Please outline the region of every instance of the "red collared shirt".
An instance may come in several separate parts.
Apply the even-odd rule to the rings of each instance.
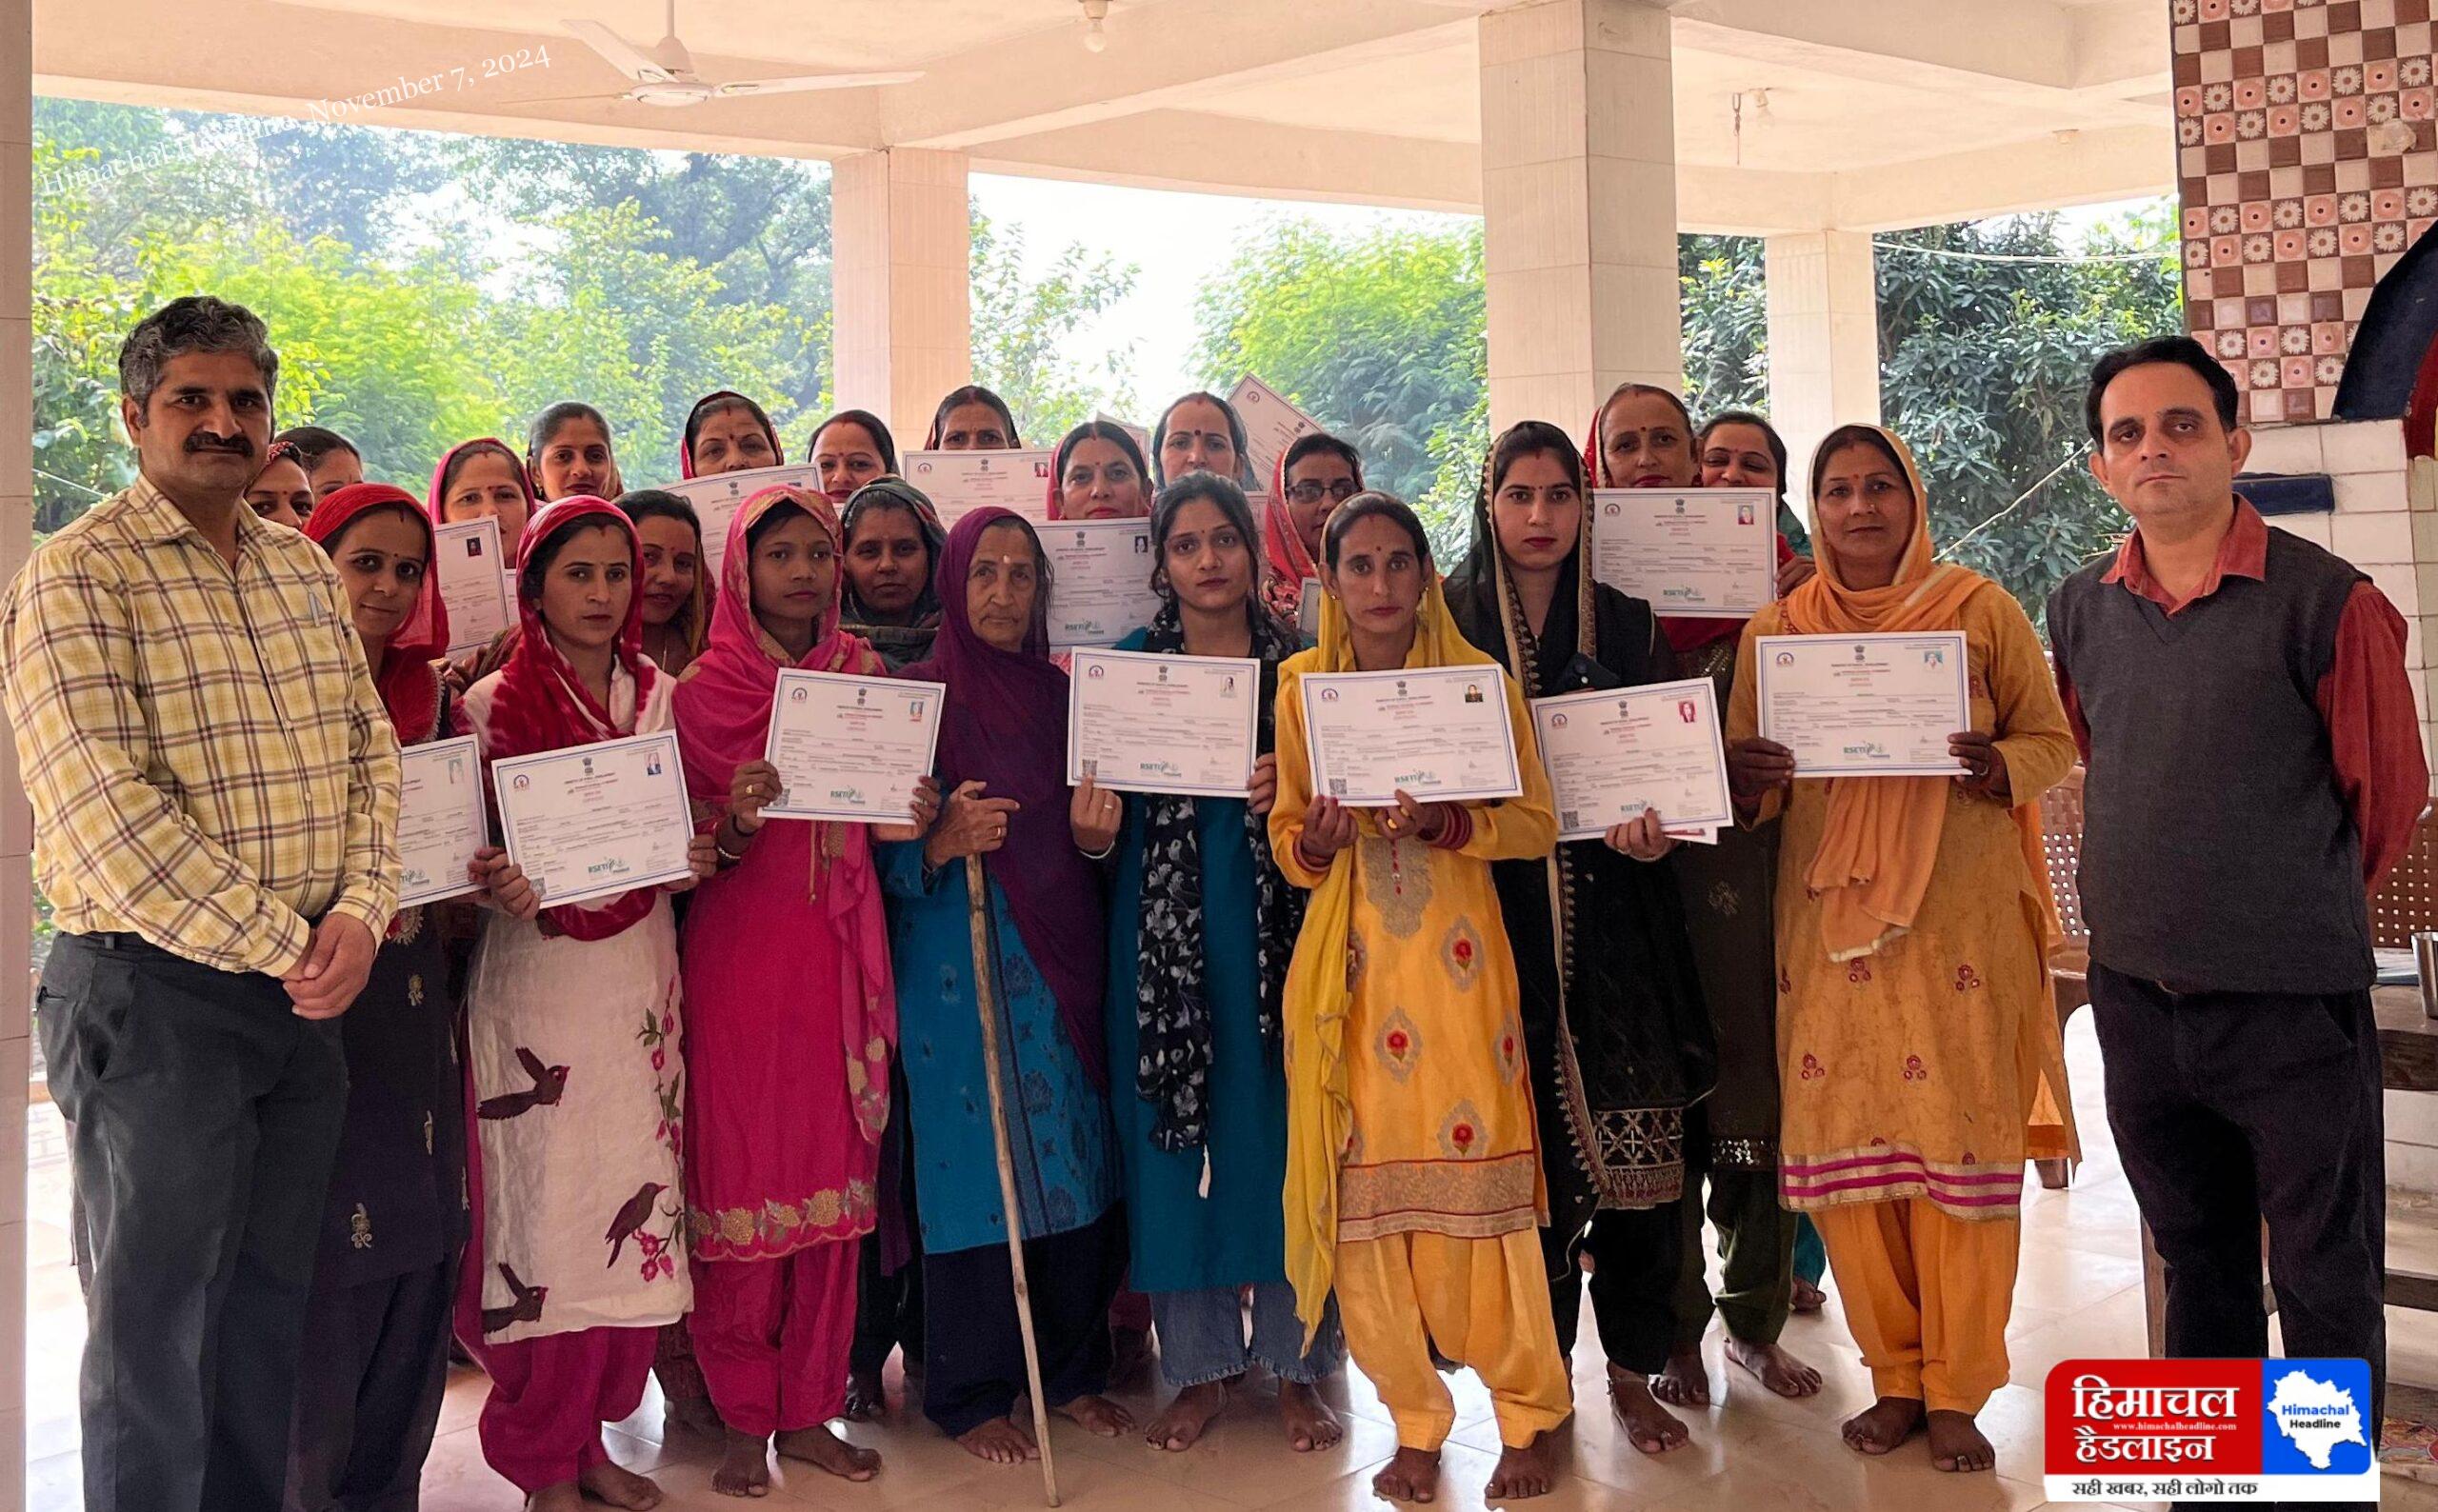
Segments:
[[[2430,791],[2417,707],[2405,662],[2406,621],[2373,584],[2356,584],[2339,619],[2333,662],[2315,690],[2315,703],[2328,732],[2336,782],[2361,838],[2366,887],[2374,890],[2408,848]],[[2232,522],[2206,576],[2191,594],[2178,599],[2150,571],[2138,529],[2125,540],[2104,580],[2162,606],[2170,617],[2217,592],[2228,576],[2266,580],[2268,527],[2254,507],[2238,496]],[[2089,758],[2089,735],[2071,681],[2061,665],[2056,676],[2062,701],[2086,764]]]

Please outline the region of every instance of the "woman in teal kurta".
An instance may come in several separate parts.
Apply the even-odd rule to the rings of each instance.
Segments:
[[[1301,913],[1301,894],[1279,874],[1267,843],[1267,814],[1276,781],[1270,730],[1276,665],[1296,649],[1293,634],[1266,609],[1255,529],[1248,500],[1232,482],[1195,472],[1163,489],[1151,516],[1156,587],[1164,602],[1152,625],[1120,642],[1119,650],[1258,659],[1262,675],[1239,691],[1257,710],[1261,757],[1243,799],[1129,794],[1114,857],[1105,1021],[1131,1249],[1131,1284],[1150,1296],[1165,1379],[1180,1393],[1146,1435],[1156,1447],[1184,1450],[1226,1403],[1229,1386],[1257,1362],[1279,1379],[1281,1419],[1292,1447],[1306,1451],[1337,1442],[1340,1426],[1311,1388],[1343,1356],[1333,1318],[1307,1352],[1285,1271],[1282,1204],[1286,1151],[1286,1093],[1277,1029],[1279,995]],[[1250,1287],[1253,1325],[1248,1342],[1240,1298]]]

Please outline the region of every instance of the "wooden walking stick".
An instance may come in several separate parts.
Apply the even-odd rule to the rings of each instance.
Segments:
[[[994,954],[988,885],[980,855],[968,855],[966,862],[975,992],[1014,1295],[1048,1506],[1060,1506],[1041,1369],[1035,1341],[1023,1244],[1021,1211],[1012,1161],[996,1030]]]

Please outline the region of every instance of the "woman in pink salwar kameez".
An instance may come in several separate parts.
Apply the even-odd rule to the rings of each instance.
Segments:
[[[709,641],[676,690],[676,723],[699,824],[715,837],[721,870],[701,886],[687,918],[683,968],[689,1006],[687,1189],[696,1298],[691,1322],[695,1353],[729,1438],[714,1484],[727,1495],[763,1495],[769,1484],[768,1447],[849,1480],[869,1480],[880,1457],[839,1439],[827,1424],[842,1413],[856,1303],[857,1241],[874,1226],[878,1145],[887,1118],[895,1008],[881,890],[870,861],[870,840],[918,838],[935,804],[929,778],[914,795],[917,824],[899,827],[764,818],[782,784],[761,756],[782,667],[884,677],[885,664],[864,640],[839,630],[839,521],[821,494],[777,486],[746,500],[731,523]]]

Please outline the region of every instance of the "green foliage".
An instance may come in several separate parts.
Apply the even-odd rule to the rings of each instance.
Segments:
[[[1767,324],[1764,244],[1760,238],[1699,235],[1679,238],[1686,403],[1697,417],[1727,408],[1767,408]]]
[[[1469,438],[1468,414],[1485,390],[1482,238],[1478,222],[1442,230],[1390,229],[1342,238],[1305,219],[1266,226],[1199,292],[1194,362],[1206,383],[1222,392],[1250,370],[1364,453],[1367,483],[1415,502],[1433,496],[1449,447]]]
[[[969,284],[972,308],[971,352],[974,381],[995,390],[1009,406],[1020,436],[1030,446],[1047,447],[1099,409],[1123,415],[1132,409],[1131,342],[1110,348],[1103,370],[1094,371],[1064,355],[1063,345],[1073,328],[1100,316],[1132,290],[1139,270],[1071,243],[1038,279],[1027,275],[1022,229],[1001,229],[977,209],[972,213]],[[900,438],[909,447],[918,438]]]

